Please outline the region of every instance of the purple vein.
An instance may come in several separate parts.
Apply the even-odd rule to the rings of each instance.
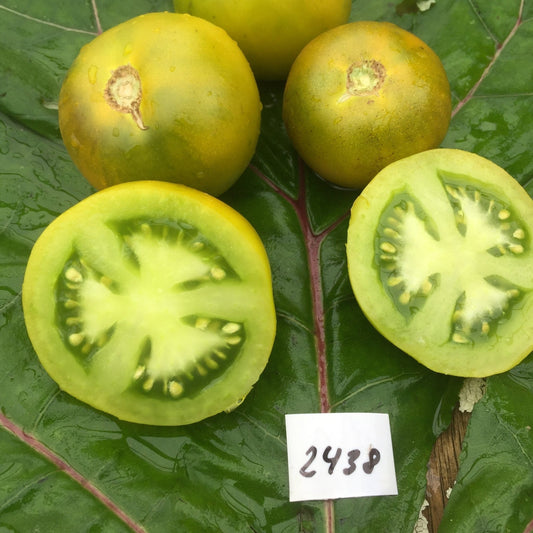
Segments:
[[[22,441],[36,452],[52,463],[57,469],[63,472],[82,487],[105,506],[136,533],[145,533],[145,530],[122,510],[109,498],[62,459],[33,436],[22,429],[7,417],[0,413],[0,426]]]
[[[305,165],[300,159],[299,176],[299,190],[297,198],[293,199],[278,187],[268,178],[255,167],[251,165],[251,169],[277,193],[285,199],[293,208],[297,216],[303,235],[306,248],[309,268],[313,314],[313,324],[318,373],[318,386],[320,402],[320,411],[325,414],[331,411],[331,405],[329,395],[328,384],[325,329],[323,294],[323,289],[321,280],[320,247],[325,237],[342,222],[347,214],[317,235],[313,231],[307,214],[306,197]],[[327,533],[333,533],[335,529],[335,518],[333,501],[327,499],[324,503],[325,527]]]
[[[329,227],[316,235],[313,231],[307,214],[306,197],[306,185],[304,163],[300,161],[299,176],[299,191],[296,199],[292,198],[279,188],[273,182],[254,166],[250,168],[277,193],[287,201],[295,211],[303,236],[306,248],[310,279],[313,316],[313,330],[317,358],[318,378],[318,386],[320,402],[320,411],[324,413],[330,412],[331,408],[328,387],[325,330],[323,292],[321,279],[320,250],[323,240],[346,217],[342,217]]]
[[[462,100],[458,102],[452,113],[452,118],[461,110],[463,106],[473,98],[479,87],[484,80],[488,75],[504,49],[510,41],[515,35],[522,22],[523,9],[525,0],[521,0],[518,15],[515,24],[507,36],[502,43],[497,44],[495,52],[491,60],[486,67],[480,77],[467,94]]]
[[[330,411],[330,405],[327,376],[326,345],[325,338],[323,293],[321,280],[320,259],[320,247],[325,233],[315,235],[311,228],[306,210],[306,194],[305,179],[302,162],[300,164],[300,188],[298,198],[291,202],[297,216],[302,230],[308,258],[310,282],[312,301],[315,344],[317,356],[318,382],[321,412],[326,413]]]

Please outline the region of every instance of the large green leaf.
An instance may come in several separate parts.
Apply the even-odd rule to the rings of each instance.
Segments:
[[[430,372],[383,339],[368,323],[355,303],[348,281],[344,251],[348,211],[357,193],[330,188],[299,161],[285,134],[281,118],[282,83],[260,85],[264,108],[262,132],[255,158],[249,168],[223,199],[246,216],[259,231],[271,260],[279,329],[269,365],[252,393],[238,409],[187,427],[163,428],[127,424],[88,407],[60,391],[42,369],[25,333],[20,297],[25,264],[35,238],[54,217],[93,191],[71,163],[57,131],[57,98],[62,78],[81,46],[103,29],[143,12],[173,9],[170,0],[115,2],[92,1],[61,3],[20,0],[0,3],[0,339],[0,531],[66,531],[307,532],[412,531],[424,498],[426,467],[435,439],[447,424],[462,380]],[[530,51],[533,45],[532,7],[525,0],[479,1],[438,0],[423,12],[413,0],[354,2],[351,19],[391,20],[422,37],[442,57],[454,94],[454,117],[444,145],[474,151],[490,158],[508,170],[533,195],[533,162],[529,149],[533,143]],[[533,519],[533,440],[532,436],[533,362],[531,357],[511,372],[488,379],[486,395],[474,410],[465,443],[460,474],[444,518],[442,531],[522,532]],[[385,412],[390,414],[399,496],[347,499],[331,502],[289,502],[284,414],[329,411]]]

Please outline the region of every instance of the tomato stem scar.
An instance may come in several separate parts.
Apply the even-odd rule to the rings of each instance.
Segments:
[[[142,98],[142,90],[140,77],[136,69],[128,64],[120,66],[113,71],[106,85],[104,93],[105,98],[110,107],[120,112],[131,114],[138,127],[143,131],[149,128],[144,125],[140,111],[140,105]]]
[[[347,70],[346,79],[346,91],[339,100],[339,103],[353,96],[362,96],[377,95],[386,77],[386,71],[384,66],[379,61],[373,60],[364,60],[359,62],[351,64]]]

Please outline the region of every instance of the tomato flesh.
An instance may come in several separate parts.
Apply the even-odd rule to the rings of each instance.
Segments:
[[[350,278],[355,295],[362,309],[378,330],[393,343],[433,370],[449,374],[481,377],[505,371],[518,363],[533,350],[533,258],[532,239],[533,201],[519,184],[501,168],[487,160],[471,153],[449,149],[438,149],[421,153],[388,166],[373,179],[354,203],[348,234],[347,250]]]
[[[43,366],[62,388],[83,401],[126,420],[150,424],[169,425],[191,423],[234,406],[246,395],[266,364],[273,342],[275,321],[269,265],[262,243],[250,225],[231,208],[209,196],[183,186],[153,182],[136,182],[109,188],[86,199],[56,219],[39,238],[31,254],[24,281],[23,302],[28,333]]]

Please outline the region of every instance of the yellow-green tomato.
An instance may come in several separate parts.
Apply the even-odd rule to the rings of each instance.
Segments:
[[[301,52],[291,68],[284,91],[283,116],[289,137],[303,160],[323,178],[341,187],[361,189],[383,168],[392,162],[422,151],[438,147],[446,135],[451,117],[451,91],[446,72],[437,54],[417,36],[391,23],[374,21],[359,21],[343,25],[323,33],[310,42]]]
[[[305,45],[320,33],[348,21],[352,4],[352,0],[245,0],[173,0],[176,12],[189,13],[207,19],[223,28],[236,40],[248,59],[257,78],[263,80],[278,80],[285,79],[294,60]]]
[[[221,194],[239,178],[254,154],[260,127],[261,103],[255,78],[242,51],[224,30],[200,18],[189,15],[165,12],[141,15],[109,29],[84,46],[73,63],[62,85],[59,101],[59,125],[64,143],[75,164],[90,183],[98,189],[127,181],[151,179],[181,183],[215,195]]]

